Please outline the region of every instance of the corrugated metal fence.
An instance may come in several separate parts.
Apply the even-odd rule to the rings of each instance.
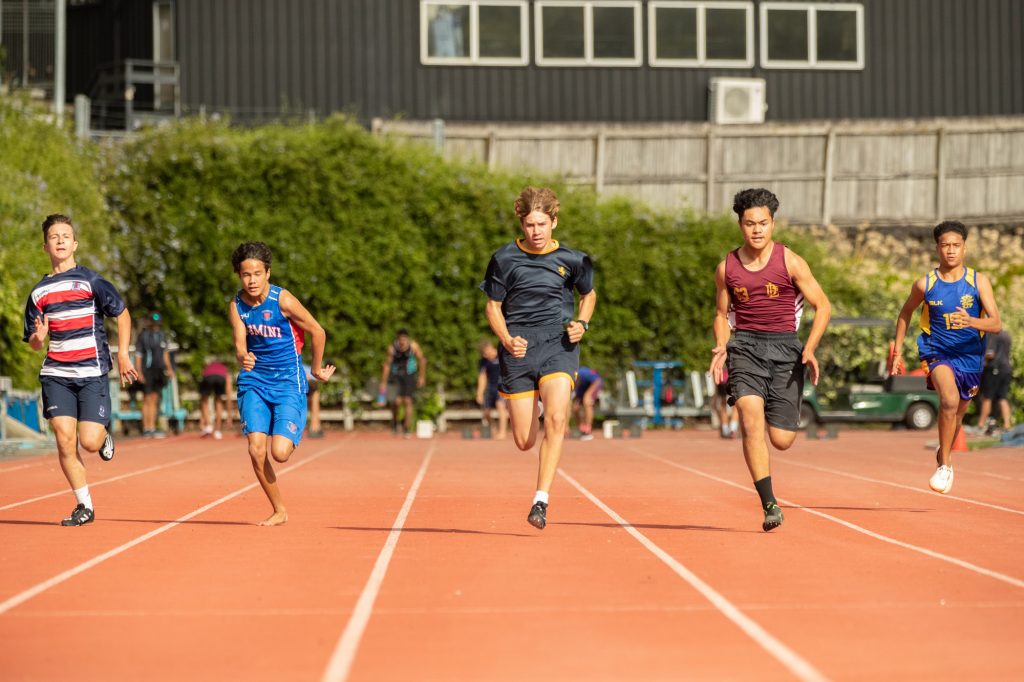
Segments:
[[[778,194],[781,202],[780,217],[797,224],[933,224],[948,217],[976,223],[1017,222],[1024,220],[1024,117],[972,119],[938,119],[926,121],[862,121],[741,126],[716,126],[708,124],[568,125],[489,125],[373,120],[374,133],[422,141],[433,145],[446,156],[477,160],[494,169],[563,176],[570,183],[592,185],[602,195],[628,195],[665,208],[688,208],[716,213],[730,210],[733,193],[748,186],[766,186]]]

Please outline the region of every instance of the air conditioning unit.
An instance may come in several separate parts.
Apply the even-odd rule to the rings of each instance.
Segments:
[[[740,124],[763,123],[767,107],[766,100],[766,83],[764,79],[756,78],[734,78],[720,77],[710,79],[709,94],[709,121],[718,124]]]

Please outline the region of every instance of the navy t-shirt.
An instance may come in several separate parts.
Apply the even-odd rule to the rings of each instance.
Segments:
[[[495,251],[489,263],[485,278],[480,288],[491,300],[502,301],[502,311],[507,326],[520,328],[564,326],[572,321],[575,311],[574,290],[584,295],[593,290],[593,269],[590,257],[585,253],[561,245],[556,241],[552,241],[552,248],[543,253],[530,252],[520,239]]]

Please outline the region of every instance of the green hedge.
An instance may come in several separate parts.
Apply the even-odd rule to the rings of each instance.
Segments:
[[[263,240],[274,249],[273,281],[292,290],[329,331],[327,355],[356,388],[378,376],[384,349],[398,327],[408,326],[427,352],[431,377],[457,392],[469,389],[475,381],[477,340],[489,333],[483,315],[484,295],[478,290],[490,253],[518,234],[511,204],[525,184],[551,184],[564,204],[556,238],[591,255],[595,263],[598,306],[582,359],[613,379],[637,359],[677,359],[691,369],[704,370],[709,358],[714,298],[713,270],[727,251],[741,243],[734,217],[661,212],[625,199],[598,200],[593,192],[543,177],[490,173],[480,165],[446,162],[424,147],[377,138],[342,117],[307,126],[240,129],[222,123],[189,120],[145,132],[117,146],[82,145],[18,105],[7,103],[0,110],[0,182],[13,190],[0,195],[0,225],[3,229],[0,362],[23,385],[32,385],[39,360],[20,342],[23,296],[48,266],[37,229],[43,214],[69,211],[79,223],[82,263],[98,267],[121,288],[136,318],[159,309],[183,348],[179,361],[197,374],[205,355],[233,353],[226,308],[238,285],[228,257],[241,240]],[[894,318],[913,278],[877,254],[857,257],[871,260],[870,274],[857,258],[837,258],[833,243],[817,241],[810,231],[780,229],[777,238],[805,256],[833,303],[835,316]],[[823,391],[857,377],[883,353],[892,328],[861,329],[833,326],[819,355],[827,379]],[[1013,283],[1024,279],[1006,270]]]
[[[11,376],[17,386],[34,386],[43,354],[33,352],[22,340],[24,306],[29,290],[50,268],[49,261],[42,249],[41,223],[46,215],[56,213],[68,214],[76,224],[79,243],[78,259],[81,264],[103,271],[108,257],[109,215],[105,208],[103,194],[96,170],[95,149],[92,145],[79,145],[70,135],[54,126],[41,111],[20,99],[0,98],[0,200],[0,338],[0,374]]]
[[[342,366],[357,387],[378,374],[384,348],[399,326],[408,326],[423,346],[433,375],[455,390],[468,389],[474,380],[477,340],[488,331],[482,312],[484,297],[478,290],[490,253],[518,234],[511,206],[521,186],[549,180],[489,174],[480,166],[445,162],[424,148],[374,138],[359,127],[339,118],[315,126],[242,129],[197,121],[152,131],[132,141],[110,165],[110,202],[119,214],[116,236],[122,276],[132,283],[128,293],[135,307],[162,310],[183,347],[194,352],[192,363],[197,366],[204,354],[231,352],[226,306],[238,285],[229,263],[230,250],[242,240],[260,239],[275,251],[272,279],[297,295],[329,331],[328,356]],[[638,359],[678,359],[701,370],[709,357],[714,294],[713,270],[728,249],[739,243],[738,229],[731,217],[703,219],[692,215],[669,215],[626,200],[598,201],[593,192],[555,185],[563,204],[556,238],[593,255],[599,303],[583,360],[612,376]],[[855,294],[856,289],[837,268],[828,276]],[[790,233],[799,248],[816,253],[818,248]]]

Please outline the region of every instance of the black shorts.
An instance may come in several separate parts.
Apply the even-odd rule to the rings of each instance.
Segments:
[[[1007,399],[1012,376],[1012,372],[1004,369],[998,369],[992,366],[986,366],[983,371],[980,386],[980,394],[982,398],[993,400],[1002,400]]]
[[[143,393],[147,395],[160,392],[167,383],[168,378],[163,368],[145,368],[143,371],[144,382],[142,386]]]
[[[794,431],[798,429],[804,377],[804,369],[801,361],[803,346],[796,333],[763,333],[738,331],[727,345],[728,389],[728,401],[731,406],[740,398],[750,395],[760,396],[765,402],[765,416],[767,424],[781,429]]]
[[[208,375],[203,377],[199,385],[200,396],[205,397],[209,396],[224,397],[226,394],[226,377],[219,375]]]
[[[391,379],[397,388],[397,397],[414,398],[418,387],[418,374],[410,374],[408,375],[392,375]]]
[[[47,419],[60,416],[74,417],[79,421],[86,421],[107,425],[110,421],[111,405],[108,379],[104,377],[72,378],[40,376],[44,414]]]
[[[507,399],[534,397],[543,382],[556,376],[566,376],[574,386],[579,368],[579,344],[571,342],[565,329],[560,327],[508,329],[511,335],[524,337],[528,342],[526,356],[522,358],[514,358],[503,346],[499,348],[499,360],[501,375],[498,394]]]

